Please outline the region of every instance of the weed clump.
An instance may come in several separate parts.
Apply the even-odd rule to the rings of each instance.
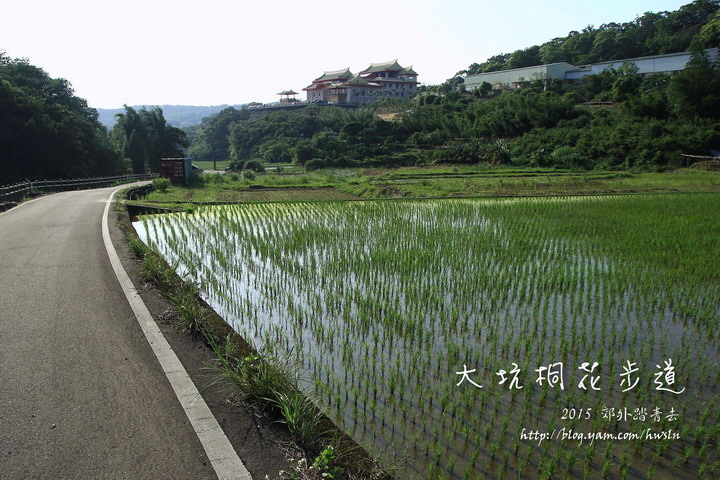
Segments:
[[[171,185],[171,183],[169,179],[160,177],[161,178],[157,178],[153,179],[152,184],[153,188],[158,191],[163,193],[167,192],[167,191]]]

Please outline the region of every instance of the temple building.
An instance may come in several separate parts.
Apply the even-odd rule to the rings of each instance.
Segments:
[[[307,103],[319,103],[324,102],[338,104],[348,104],[355,105],[373,102],[382,98],[408,98],[418,90],[417,74],[411,67],[405,68],[399,65],[397,60],[384,63],[374,64],[357,74],[353,74],[349,68],[341,70],[326,72],[321,76],[313,80],[312,84],[303,89],[307,94]]]

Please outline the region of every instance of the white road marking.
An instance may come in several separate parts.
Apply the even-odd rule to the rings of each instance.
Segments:
[[[252,480],[251,476],[186,371],[155,322],[122,265],[110,237],[108,223],[109,208],[114,196],[120,189],[113,191],[106,203],[102,221],[102,231],[103,241],[116,276],[145,336],[156,356],[199,439],[217,475],[220,480]]]

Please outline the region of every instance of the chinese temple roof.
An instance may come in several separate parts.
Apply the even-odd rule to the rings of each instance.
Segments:
[[[371,63],[369,67],[365,70],[359,73],[362,74],[368,74],[388,71],[395,72],[399,72],[405,69],[398,64],[397,60],[387,62],[381,63]]]
[[[349,68],[335,71],[327,71],[320,77],[314,80],[314,82],[324,82],[338,79],[342,80],[346,80],[352,78],[353,74],[351,73]]]

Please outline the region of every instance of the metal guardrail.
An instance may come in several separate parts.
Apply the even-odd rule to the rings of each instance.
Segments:
[[[26,181],[12,185],[0,186],[0,203],[21,201],[26,196],[33,193],[38,193],[42,191],[62,191],[113,185],[114,184],[156,178],[158,174],[137,174],[133,175],[127,175],[76,179],[54,180]]]

